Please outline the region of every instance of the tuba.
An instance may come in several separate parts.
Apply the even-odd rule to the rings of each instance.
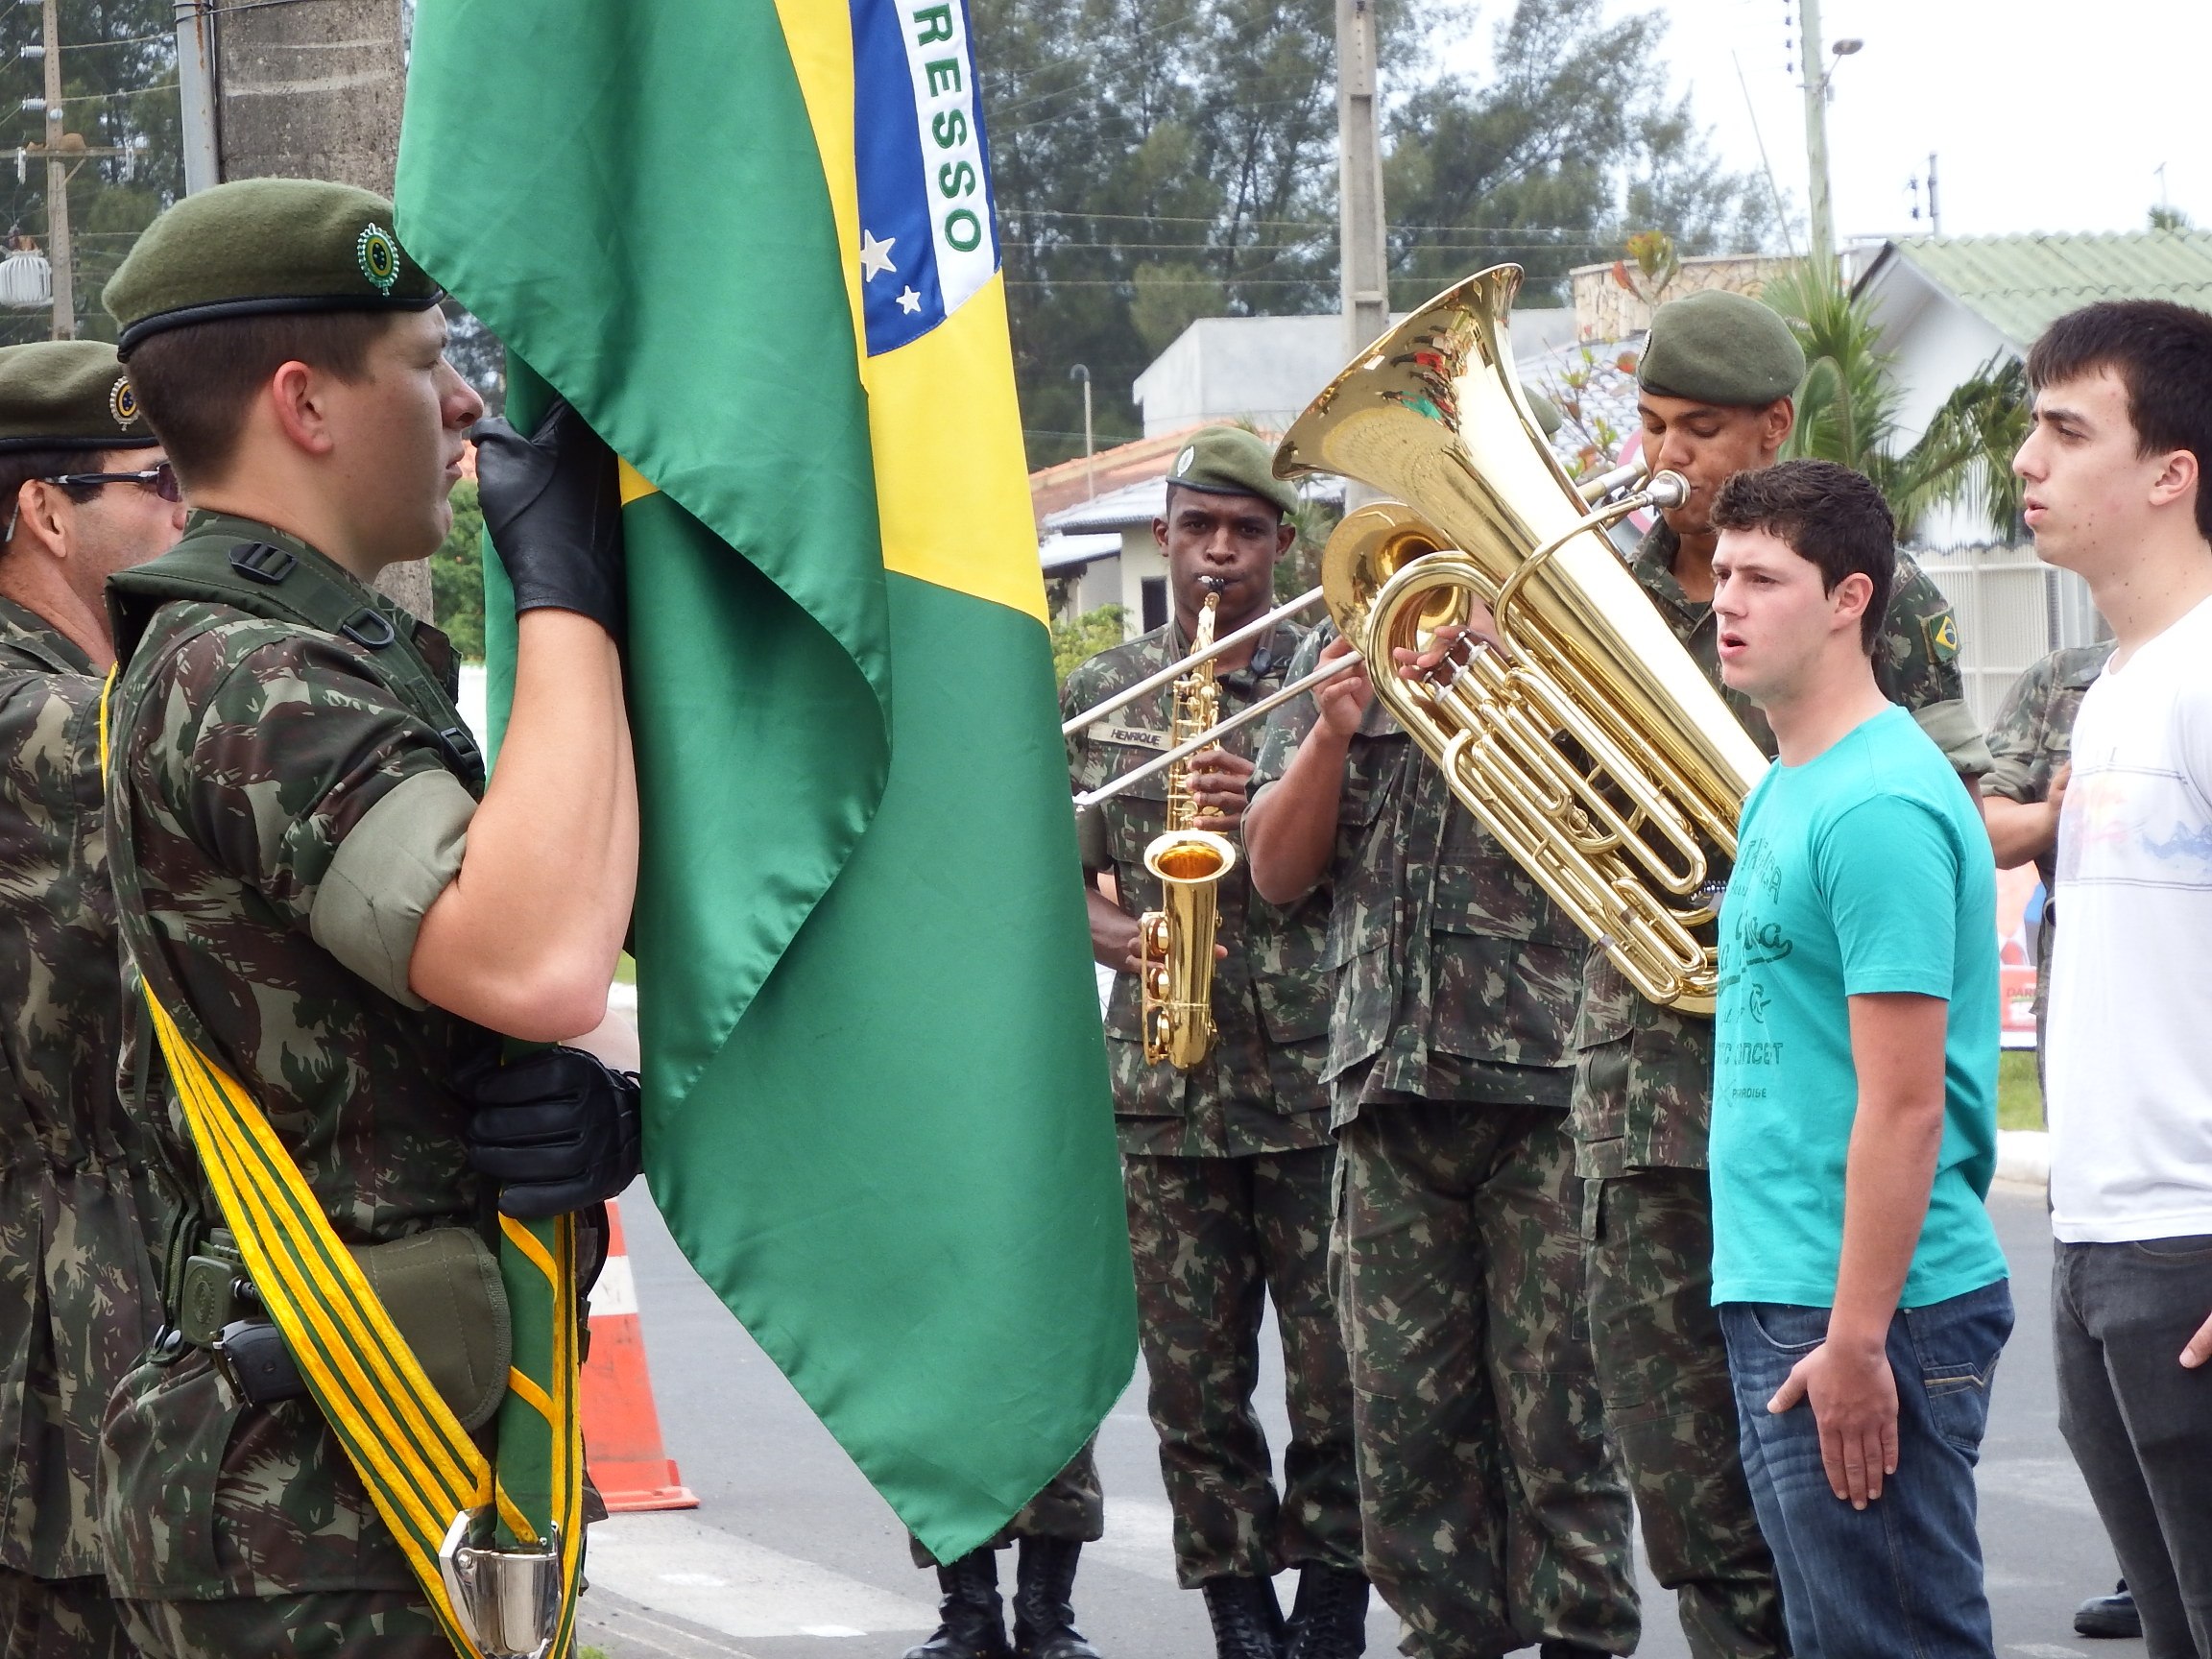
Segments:
[[[1196,829],[1187,757],[1168,767],[1166,830],[1146,846],[1144,865],[1163,884],[1162,910],[1144,913],[1139,920],[1141,1016],[1147,1061],[1189,1070],[1203,1060],[1216,1035],[1211,1006],[1217,914],[1215,885],[1237,863],[1237,850],[1222,834]],[[1193,644],[1200,657],[1176,679],[1169,746],[1177,749],[1216,727],[1219,711],[1219,686],[1211,655],[1219,596],[1214,592],[1205,601]]]
[[[1446,776],[1455,797],[1648,999],[1691,1013],[1711,1013],[1716,994],[1715,951],[1699,937],[1717,916],[1742,802],[1767,763],[1628,571],[1600,527],[1641,505],[1680,501],[1682,482],[1662,472],[1645,493],[1591,512],[1529,416],[1514,367],[1506,318],[1523,273],[1505,264],[1462,280],[1370,347],[1294,422],[1276,454],[1277,474],[1341,473],[1399,498],[1350,513],[1324,549],[1321,589],[1334,619],[1367,662],[1376,697]],[[1409,681],[1391,670],[1393,647],[1428,650],[1439,627],[1469,622],[1478,602],[1491,612],[1499,649],[1455,650],[1427,680]]]

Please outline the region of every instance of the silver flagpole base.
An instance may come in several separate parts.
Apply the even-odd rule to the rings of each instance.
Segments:
[[[489,1659],[546,1659],[558,1628],[562,1597],[560,1530],[551,1527],[549,1547],[526,1550],[501,1550],[472,1547],[466,1542],[482,1511],[464,1511],[457,1515],[440,1550],[440,1569],[462,1630]]]

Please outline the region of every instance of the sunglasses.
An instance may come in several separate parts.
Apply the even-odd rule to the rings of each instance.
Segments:
[[[171,465],[165,461],[153,468],[135,471],[70,473],[42,477],[36,481],[60,486],[95,487],[112,483],[131,483],[151,491],[164,502],[177,503],[182,500],[180,484]],[[0,548],[12,541],[20,512],[19,502],[11,512],[5,531],[0,533]]]
[[[70,473],[50,476],[39,480],[53,485],[88,487],[116,483],[132,483],[150,490],[164,501],[174,503],[182,500],[180,485],[171,464],[165,461],[153,468],[134,471]]]

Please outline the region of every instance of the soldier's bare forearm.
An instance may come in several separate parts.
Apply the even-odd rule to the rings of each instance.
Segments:
[[[1984,794],[1980,802],[1998,868],[2009,869],[2027,863],[2053,851],[2056,840],[2057,813],[2049,802],[2023,803],[1998,794]]]
[[[607,995],[635,898],[638,833],[636,781],[615,647],[600,625],[576,613],[542,608],[519,617],[514,707],[495,775],[469,826],[462,868],[425,915],[410,962],[410,986],[424,999],[506,1035],[531,1041],[559,1041],[594,1028],[604,1016]]]
[[[1094,961],[1118,973],[1130,971],[1138,929],[1138,922],[1094,887],[1086,887],[1086,897]]]
[[[1326,872],[1334,853],[1339,806],[1351,738],[1324,722],[1317,723],[1301,743],[1283,778],[1263,787],[1247,809],[1241,830],[1255,888],[1269,903],[1288,906],[1311,891]]]

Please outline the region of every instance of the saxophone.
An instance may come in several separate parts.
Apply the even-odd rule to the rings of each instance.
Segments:
[[[1210,1007],[1217,918],[1215,884],[1235,867],[1238,854],[1226,836],[1194,828],[1197,812],[1190,791],[1190,761],[1187,757],[1168,767],[1166,830],[1147,845],[1143,863],[1162,884],[1162,907],[1139,918],[1140,987],[1146,1061],[1190,1070],[1206,1057],[1216,1033]],[[1170,747],[1179,747],[1210,730],[1218,722],[1219,690],[1213,660],[1207,657],[1174,681]],[[1205,653],[1213,647],[1219,594],[1209,593],[1197,623],[1194,650]]]

